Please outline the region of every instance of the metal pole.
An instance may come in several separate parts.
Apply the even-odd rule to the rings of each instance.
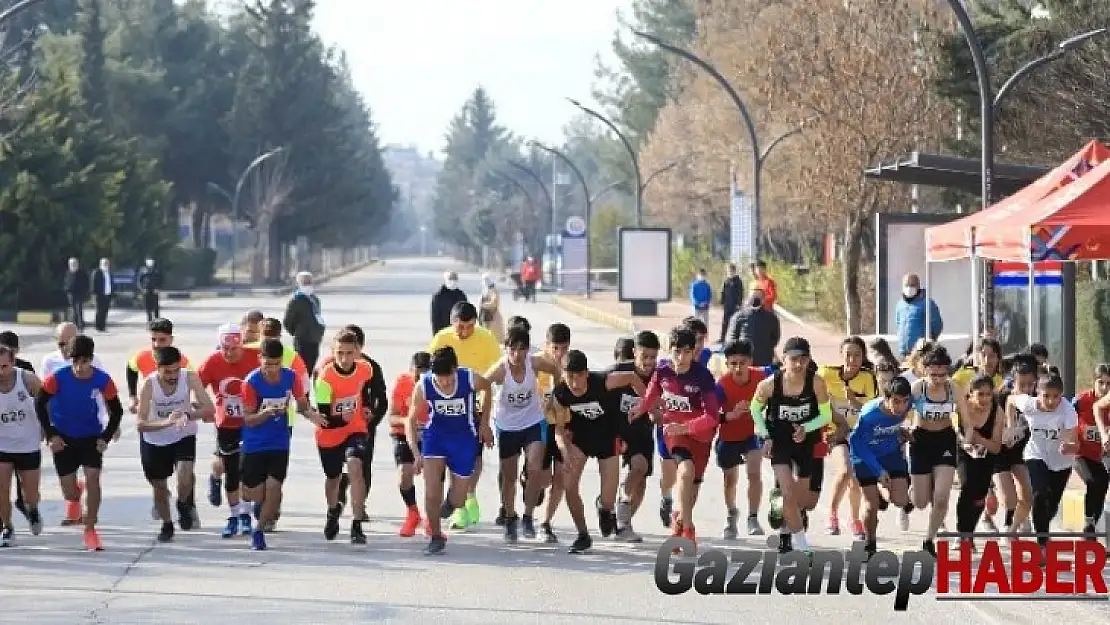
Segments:
[[[590,236],[592,232],[592,206],[590,194],[586,179],[581,171],[565,153],[537,142],[531,142],[531,144],[554,155],[565,162],[576,176],[583,190],[585,205],[586,237],[585,243],[586,247],[586,278],[585,286],[587,300],[591,295],[590,275],[591,265],[591,257],[590,252],[591,245]]]
[[[41,0],[23,0],[12,6],[0,13],[0,27],[4,26],[9,21],[25,10],[43,1]]]
[[[643,227],[643,195],[645,184],[642,177],[638,159],[638,155],[630,140],[620,130],[616,124],[598,112],[583,105],[575,99],[567,98],[569,102],[587,114],[599,120],[617,135],[624,146],[630,158],[636,180],[636,207],[637,227]]]
[[[236,275],[237,253],[239,242],[239,221],[240,213],[239,209],[242,190],[249,175],[263,163],[270,158],[283,151],[284,147],[278,147],[256,157],[241,174],[237,182],[232,200],[232,226],[233,244],[231,258],[231,273],[232,289],[237,288]]]

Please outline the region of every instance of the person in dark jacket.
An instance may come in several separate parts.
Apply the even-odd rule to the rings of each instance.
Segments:
[[[728,274],[721,287],[720,299],[723,311],[720,335],[720,342],[725,342],[731,319],[740,307],[743,294],[743,284],[735,264],[730,264],[728,268]]]
[[[441,330],[451,325],[451,312],[456,303],[468,301],[466,294],[458,287],[458,276],[456,272],[450,271],[444,273],[444,284],[433,296],[431,302],[431,323],[433,336]]]
[[[153,259],[147,258],[144,267],[139,269],[136,278],[137,285],[142,295],[148,323],[160,317],[160,299],[159,292],[162,288],[162,276],[160,269],[156,267]]]
[[[742,339],[749,341],[753,348],[752,354],[753,366],[762,367],[773,365],[775,358],[775,350],[781,338],[781,327],[777,316],[764,308],[763,293],[758,289],[753,289],[747,301],[747,306],[734,314],[730,321],[729,330],[726,337],[726,344]]]
[[[293,345],[309,372],[314,371],[320,352],[320,345],[323,339],[326,327],[321,310],[321,303],[314,291],[312,274],[308,272],[299,272],[296,277],[297,287],[288,302],[282,322],[286,330],[293,338]]]
[[[85,325],[83,314],[83,306],[89,294],[89,276],[80,269],[80,264],[77,258],[73,257],[68,260],[68,270],[63,281],[63,289],[68,303],[67,314],[67,320],[75,324],[79,332],[83,332]]]
[[[106,332],[106,325],[112,299],[116,292],[115,286],[111,271],[110,261],[106,258],[102,258],[98,267],[90,275],[91,288],[95,297],[95,306],[94,327],[99,332]]]

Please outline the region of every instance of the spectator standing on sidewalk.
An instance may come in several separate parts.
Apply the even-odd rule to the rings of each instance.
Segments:
[[[67,320],[73,323],[79,333],[85,329],[85,321],[83,315],[83,305],[89,294],[89,276],[80,269],[80,264],[76,256],[68,259],[68,270],[64,278],[63,289],[67,299]]]
[[[772,365],[775,359],[775,350],[781,338],[781,326],[777,315],[765,308],[764,293],[756,287],[749,296],[747,306],[732,316],[726,338],[726,346],[742,339],[747,340],[752,346],[752,366],[761,367]]]
[[[924,337],[935,343],[943,329],[943,322],[938,306],[931,300],[920,286],[920,279],[917,274],[909,273],[903,277],[902,298],[897,302],[895,312],[895,324],[899,342],[899,356],[905,358],[912,352],[914,347]],[[930,336],[926,337],[926,314],[929,315]]]
[[[313,276],[308,272],[299,272],[296,277],[297,286],[287,305],[282,325],[293,338],[293,347],[303,361],[308,371],[314,371],[320,352],[320,345],[324,336],[326,325],[322,315],[320,298],[314,293]]]
[[[691,283],[689,289],[690,300],[693,312],[693,316],[700,320],[708,326],[709,318],[709,310],[713,298],[712,287],[706,277],[706,270],[703,268],[698,270],[695,278]]]
[[[525,300],[535,302],[536,298],[536,287],[541,277],[541,270],[539,264],[533,257],[529,256],[522,265],[521,270],[521,279],[524,289],[524,293]]]
[[[116,291],[111,271],[110,261],[106,258],[102,258],[98,267],[91,273],[90,280],[93,293],[95,297],[95,308],[94,327],[99,332],[105,332],[107,320],[111,304],[112,298]]]
[[[720,298],[723,311],[719,342],[724,343],[731,319],[735,313],[739,310],[743,296],[743,284],[735,264],[728,264],[728,274],[722,284]]]
[[[766,263],[760,260],[751,265],[751,269],[753,277],[752,290],[759,289],[762,293],[763,308],[768,311],[773,313],[775,305],[777,301],[777,290],[776,283],[767,272]]]
[[[160,269],[156,267],[153,258],[147,258],[144,265],[137,274],[137,285],[142,294],[144,307],[148,323],[160,317],[160,309],[159,292],[162,288],[162,275]]]
[[[443,329],[451,325],[451,313],[457,303],[468,301],[466,294],[458,287],[458,274],[452,270],[444,273],[444,284],[433,296],[431,302],[431,323],[433,336]]]

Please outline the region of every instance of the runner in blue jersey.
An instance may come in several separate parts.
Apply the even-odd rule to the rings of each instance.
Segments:
[[[288,418],[290,401],[295,402],[298,412],[318,427],[325,427],[328,421],[309,405],[305,384],[299,373],[282,365],[286,351],[278,339],[265,339],[260,346],[260,367],[251,372],[244,380],[242,396],[244,410],[241,455],[241,481],[246,501],[261,502],[258,523],[252,532],[252,549],[263,550],[267,549],[264,528],[276,519],[281,501],[283,483],[287,474],[290,451],[291,434]]]
[[[855,477],[861,487],[864,498],[864,522],[867,542],[866,550],[869,555],[876,553],[876,534],[879,510],[886,508],[886,501],[878,489],[878,483],[883,482],[889,492],[889,501],[904,509],[910,506],[908,494],[909,482],[909,468],[904,451],[904,444],[907,439],[905,419],[912,406],[912,391],[910,383],[900,375],[881,386],[881,397],[870,401],[863,406],[855,426],[848,437],[849,455]]]
[[[479,442],[492,448],[494,438],[489,423],[489,410],[479,413],[476,398],[479,393],[491,391],[489,381],[470,369],[459,367],[456,352],[450,347],[441,347],[432,353],[430,371],[422,375],[414,389],[407,426],[407,438],[414,457],[413,469],[416,474],[423,473],[425,485],[425,512],[430,538],[424,554],[431,555],[441,553],[446,545],[440,515],[443,499],[444,472],[449,469],[453,476],[447,501],[456,509],[465,503],[479,448]],[[417,432],[419,424],[417,406],[427,405],[427,422],[420,437]]]
[[[677,480],[677,471],[678,463],[674,460],[667,446],[661,423],[656,426],[655,435],[656,449],[660,459],[660,486],[661,498],[659,510],[660,519],[665,527],[670,527],[673,514],[673,489]],[[695,334],[695,361],[707,369],[713,357],[712,349],[706,346],[708,331],[706,324],[698,318],[692,316],[684,319],[681,325]]]
[[[95,342],[90,337],[79,335],[70,339],[67,350],[71,359],[70,363],[46,377],[36,398],[36,411],[46,439],[54,456],[54,463],[66,504],[67,518],[74,520],[80,517],[80,502],[82,491],[77,478],[78,470],[84,468],[86,508],[83,518],[85,527],[83,539],[89,551],[101,551],[103,547],[95,528],[101,501],[100,475],[103,464],[103,453],[119,428],[123,412],[116,385],[109,374],[93,366]],[[104,401],[109,417],[106,426],[100,421],[100,397]]]

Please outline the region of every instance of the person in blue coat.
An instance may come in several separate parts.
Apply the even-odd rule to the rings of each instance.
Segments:
[[[709,309],[711,305],[713,297],[713,290],[706,277],[706,269],[699,269],[696,278],[691,282],[689,292],[693,315],[707,325],[709,320]]]
[[[938,306],[931,300],[920,286],[920,278],[915,274],[911,273],[904,276],[902,296],[897,302],[895,310],[895,323],[899,344],[899,355],[904,359],[909,356],[917,342],[926,335],[926,314],[929,314],[929,340],[936,342],[943,329],[943,320]]]
[[[878,488],[880,481],[886,486],[891,502],[902,509],[912,509],[908,494],[909,482],[909,468],[903,449],[906,438],[904,424],[912,406],[912,387],[905,378],[897,376],[882,387],[882,396],[863,405],[856,423],[848,438],[849,456],[855,476],[861,487],[865,499],[864,522],[867,539],[866,551],[870,555],[876,552],[876,534],[879,511],[888,506]]]

